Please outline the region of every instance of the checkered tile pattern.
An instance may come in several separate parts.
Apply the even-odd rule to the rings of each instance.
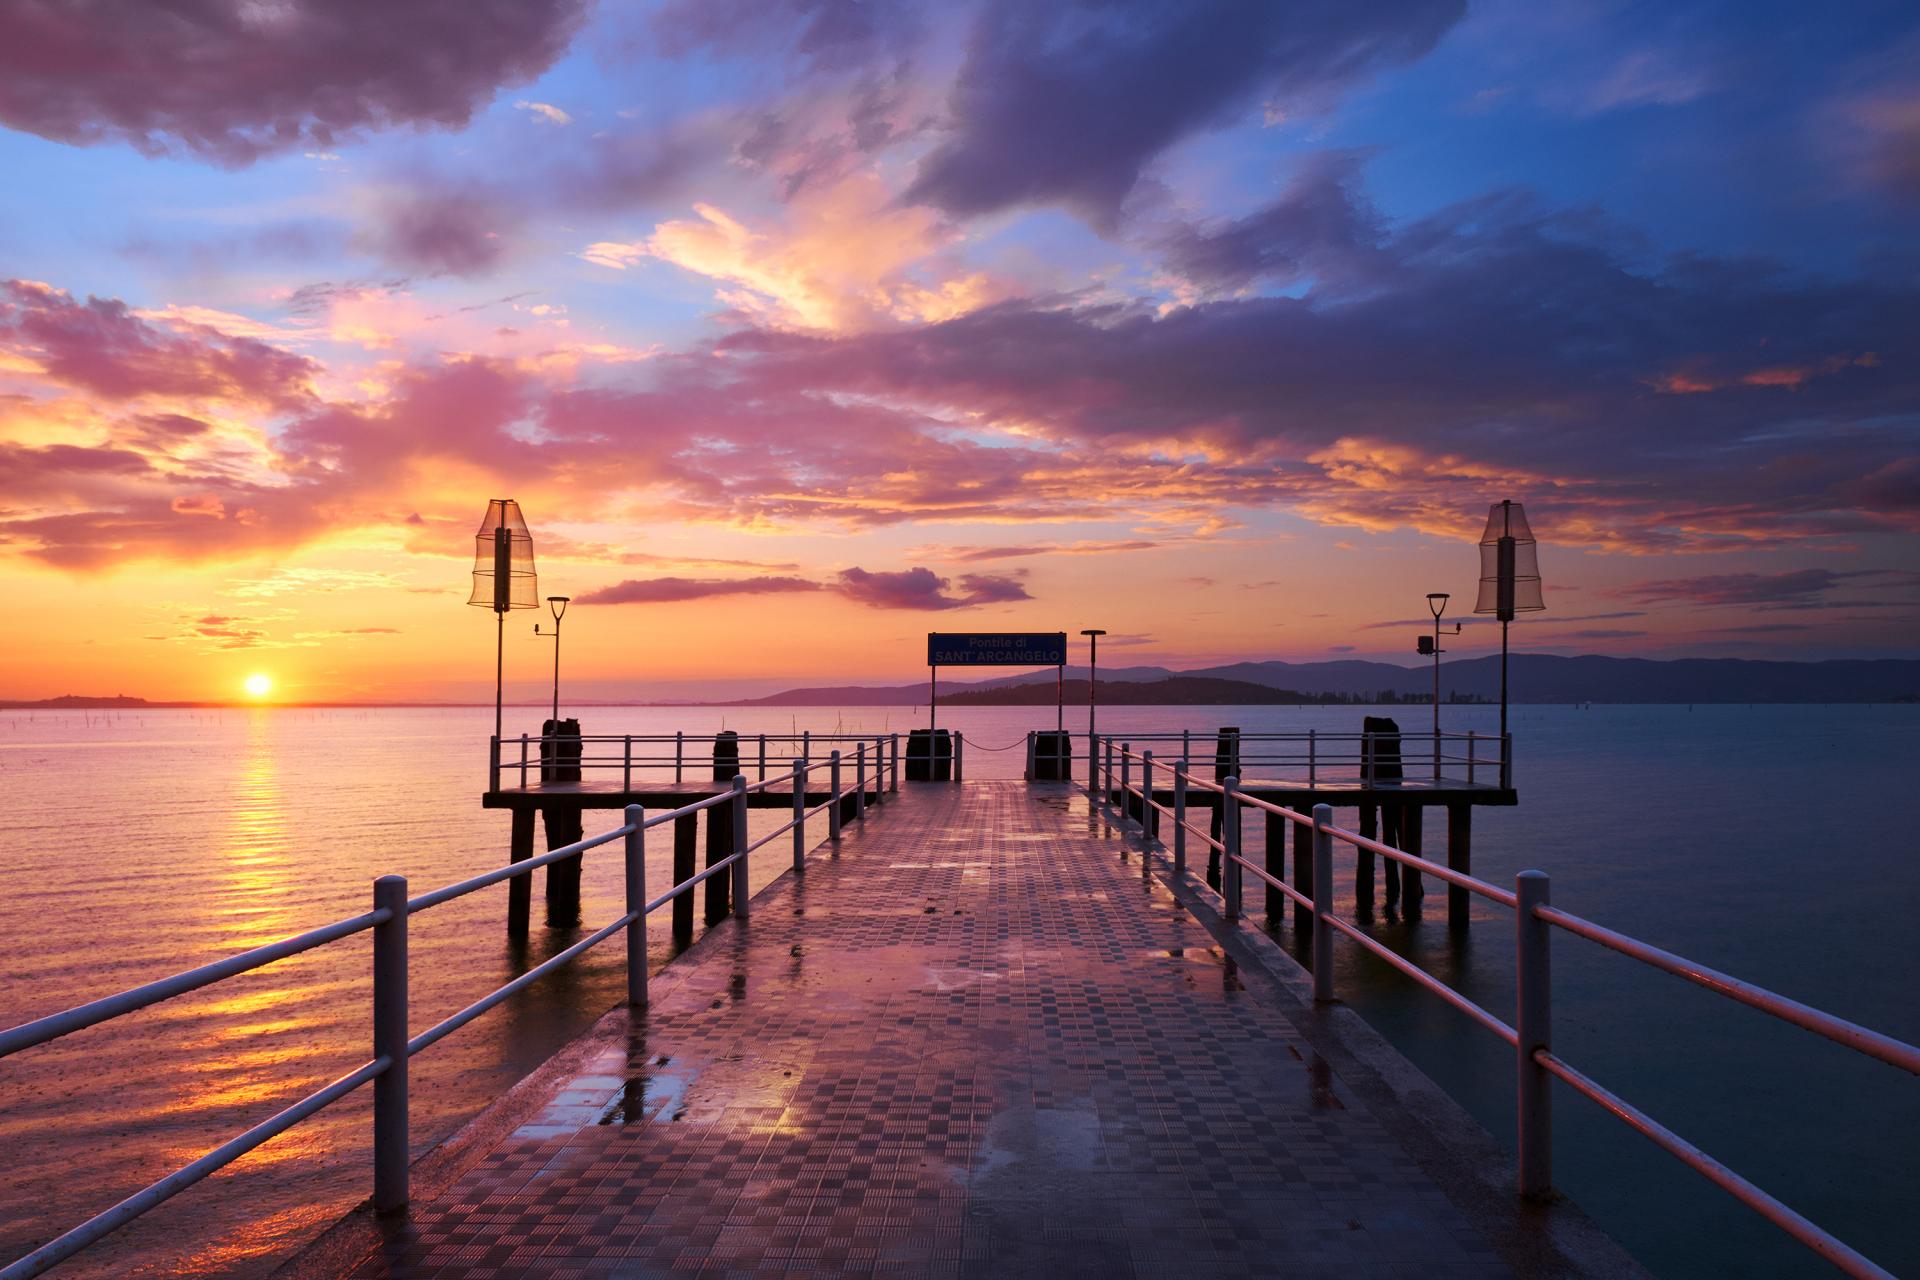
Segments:
[[[1122,842],[1080,797],[1012,783],[911,786],[805,873],[763,894],[747,927],[725,924],[674,965],[652,1009],[632,1024],[603,1023],[598,1058],[438,1202],[415,1206],[410,1223],[355,1274],[399,1278],[771,1276],[1400,1276],[1434,1279],[1508,1274],[1494,1253],[1261,994],[1246,989],[1207,933],[1120,853]]]

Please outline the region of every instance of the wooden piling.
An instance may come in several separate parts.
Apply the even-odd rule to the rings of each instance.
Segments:
[[[1290,824],[1280,814],[1265,812],[1265,871],[1277,880],[1284,880],[1286,875],[1285,867],[1286,829]],[[1272,883],[1265,885],[1266,918],[1269,928],[1277,925],[1285,912],[1286,898]]]
[[[721,804],[704,811],[706,816],[705,865],[711,867],[733,854],[733,814],[731,805]],[[725,918],[729,911],[728,876],[716,873],[704,882],[705,923],[711,925]]]
[[[1356,852],[1355,875],[1355,897],[1356,913],[1364,918],[1372,913],[1375,894],[1375,856],[1370,849],[1358,848]],[[1371,839],[1378,840],[1378,805],[1366,804],[1359,806],[1359,835]]]
[[[1311,899],[1316,891],[1313,861],[1312,828],[1290,822],[1286,823],[1292,829],[1293,863],[1292,884],[1296,890]],[[1312,927],[1312,911],[1296,901],[1293,905],[1293,924],[1297,934],[1304,936],[1310,935]]]
[[[698,842],[698,813],[688,813],[675,818],[673,825],[673,863],[672,884],[682,884],[696,873],[696,853]],[[693,935],[694,895],[689,892],[677,895],[672,901],[672,933],[676,948],[684,948],[692,943]]]
[[[510,879],[509,883],[507,928],[510,937],[526,937],[530,926],[531,877],[530,873]],[[531,808],[517,807],[511,811],[510,862],[517,863],[530,859],[533,855],[535,813]]]
[[[562,927],[578,924],[580,916],[580,887],[582,871],[582,855],[577,854],[549,865],[546,870],[545,891],[548,924]],[[583,811],[577,806],[547,805],[541,809],[547,849],[551,851],[579,841],[584,835]]]
[[[1447,850],[1447,867],[1463,874],[1471,875],[1471,807],[1465,804],[1449,804],[1447,808],[1448,837]],[[1450,927],[1465,928],[1470,920],[1470,898],[1468,890],[1450,883],[1448,890],[1448,919]]]
[[[1403,829],[1400,847],[1403,851],[1416,857],[1423,856],[1424,807],[1416,803],[1403,806],[1401,818]],[[1419,871],[1409,866],[1402,869],[1404,910],[1417,911],[1424,896],[1423,878]]]

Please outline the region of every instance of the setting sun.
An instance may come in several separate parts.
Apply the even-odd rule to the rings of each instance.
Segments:
[[[247,676],[243,684],[244,690],[249,696],[257,698],[264,697],[270,693],[273,687],[273,682],[271,678],[264,674],[257,673]]]

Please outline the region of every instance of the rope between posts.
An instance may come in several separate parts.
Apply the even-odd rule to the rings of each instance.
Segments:
[[[991,752],[1002,752],[1015,749],[1024,746],[1026,741],[1024,737],[1003,747],[993,747],[980,744],[971,738],[967,738],[964,734],[956,733],[966,744],[980,750]]]

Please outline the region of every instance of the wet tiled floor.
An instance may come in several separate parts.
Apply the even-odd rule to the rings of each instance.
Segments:
[[[581,1277],[833,1275],[1458,1277],[1508,1274],[1492,1250],[1290,1026],[1270,995],[1243,986],[1230,963],[1157,881],[1146,882],[1083,797],[1033,791],[1018,782],[912,786],[850,831],[841,851],[760,896],[750,926],[720,928],[657,981],[654,1007],[630,1029],[612,1029],[591,1066],[437,1201],[414,1206],[411,1224],[355,1273],[367,1277]]]

